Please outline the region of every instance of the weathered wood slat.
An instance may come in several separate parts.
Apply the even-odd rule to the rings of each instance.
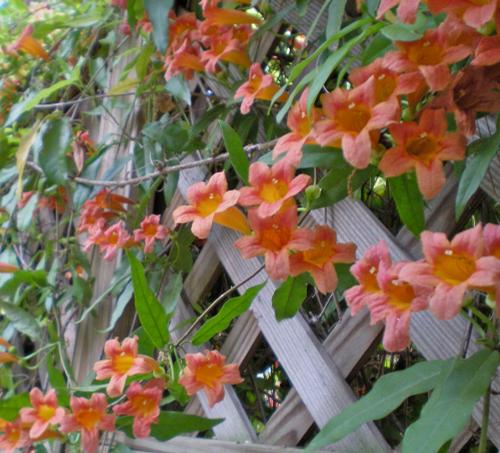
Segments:
[[[270,302],[276,286],[269,280],[254,302],[251,309],[262,332],[317,424],[322,426],[344,407],[356,399],[331,358],[319,342],[302,317],[298,316],[278,323],[275,318]],[[257,259],[243,260],[233,245],[236,235],[231,232],[214,226],[208,242],[214,245],[220,260],[233,282],[240,282],[253,273],[261,266]],[[381,435],[373,424],[366,424],[356,432],[337,444],[344,451],[362,451],[368,448],[387,451],[390,449]],[[202,179],[203,175],[197,168],[186,172],[182,172],[179,181],[179,188],[184,195],[191,184]],[[263,274],[238,288],[242,292],[264,279]]]
[[[73,352],[73,365],[76,381],[82,383],[92,371],[94,363],[100,358],[107,335],[102,332],[108,326],[111,314],[113,302],[112,298],[108,298],[97,307],[95,317],[90,314],[78,327]],[[136,135],[138,127],[138,113],[139,107],[132,105],[133,96],[129,96],[122,99],[124,103],[130,103],[130,115],[125,110],[117,108],[101,116],[98,131],[90,131],[96,142],[102,142],[109,139],[112,135],[120,136],[124,127],[130,134]],[[91,275],[95,276],[95,281],[93,289],[93,300],[99,297],[108,287],[116,267],[117,260],[112,262],[104,261],[100,254],[94,253],[91,263],[92,270]],[[113,146],[104,156],[99,172],[99,178],[115,164],[117,160],[132,153],[134,144],[126,141],[118,146]],[[118,82],[124,68],[131,61],[132,55],[120,60],[116,65],[109,68],[108,77],[108,88],[112,87]],[[131,40],[127,45],[132,48],[133,44]],[[123,171],[119,173],[124,177]]]
[[[116,437],[116,441],[129,447],[133,452],[164,453],[263,453],[303,453],[304,450],[296,448],[286,448],[279,446],[264,445],[253,443],[243,442],[241,443],[202,438],[184,437],[177,437],[166,442],[160,443],[151,439],[131,439],[120,433]],[[325,453],[325,450],[317,450],[318,453]]]
[[[336,229],[340,241],[346,241],[351,240],[357,244],[359,253],[362,254],[366,248],[382,239],[386,241],[394,260],[399,261],[411,259],[410,255],[399,246],[394,238],[373,214],[361,203],[350,199],[346,199],[333,206],[333,210],[327,210],[328,223]],[[467,326],[463,318],[457,317],[449,321],[439,321],[427,312],[420,312],[413,316],[411,326],[411,337],[417,348],[428,360],[437,359],[443,359],[459,355],[463,339]],[[500,447],[500,398],[494,397],[491,405],[490,414],[489,437],[496,445]],[[324,210],[313,211],[312,215],[320,222],[323,220]],[[481,416],[480,404],[474,409],[474,418],[480,423]],[[478,348],[472,344],[469,349],[471,353]],[[500,387],[500,378],[496,378],[495,385]]]

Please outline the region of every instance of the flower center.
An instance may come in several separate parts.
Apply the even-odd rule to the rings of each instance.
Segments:
[[[116,373],[123,374],[127,373],[132,366],[134,361],[134,356],[121,352],[120,354],[112,358],[112,368]]]
[[[136,416],[146,417],[154,413],[158,405],[157,401],[153,398],[143,395],[137,395],[130,400],[133,411]]]
[[[284,197],[288,192],[288,184],[275,178],[274,178],[269,182],[265,183],[262,187],[260,193],[260,197],[265,201],[269,203],[275,202],[284,198]]]
[[[38,417],[44,421],[48,421],[55,415],[56,411],[56,409],[52,406],[46,404],[42,404],[38,409],[38,414],[37,412]]]
[[[75,414],[76,422],[85,429],[89,431],[96,427],[96,425],[100,422],[102,417],[102,413],[92,408],[84,409]]]
[[[397,84],[396,79],[394,76],[382,73],[375,79],[375,91],[376,103],[379,103],[385,101],[390,98],[390,97],[394,92],[396,88]]]
[[[466,281],[475,272],[476,268],[475,262],[473,258],[464,254],[456,254],[451,250],[446,250],[444,254],[437,257],[434,262],[434,275],[452,286],[458,285]]]
[[[433,66],[441,63],[443,59],[443,49],[438,45],[429,41],[418,41],[409,47],[407,53],[408,59],[412,62],[418,65],[429,65]]]
[[[219,365],[208,363],[197,368],[195,374],[195,380],[213,389],[220,380],[224,374],[222,369]]]
[[[437,152],[437,145],[436,140],[430,137],[424,132],[418,137],[410,140],[406,148],[408,153],[415,159],[427,164],[434,158]]]
[[[156,236],[157,232],[157,225],[155,224],[148,224],[144,227],[143,231],[145,236],[153,237]]]
[[[320,268],[330,261],[333,255],[333,249],[327,241],[320,241],[315,243],[313,248],[310,249],[303,252],[303,257],[304,261],[313,265]]]
[[[371,117],[369,110],[365,106],[354,103],[349,104],[347,108],[340,109],[337,114],[337,120],[340,128],[347,132],[354,132],[358,133],[362,131],[370,119]]]
[[[198,211],[202,217],[206,217],[214,213],[222,201],[222,197],[217,194],[211,193],[198,203],[197,206]]]
[[[415,293],[412,286],[408,283],[395,280],[391,282],[390,281],[388,289],[384,292],[389,296],[388,304],[397,309],[403,311],[410,309],[412,301],[415,297]]]
[[[377,272],[377,268],[373,265],[369,270],[369,271],[364,273],[360,282],[367,292],[376,292],[380,290],[376,277]]]
[[[262,232],[260,243],[262,247],[267,250],[274,252],[278,252],[282,250],[284,246],[286,246],[290,240],[291,234],[290,229],[282,227],[279,224],[275,223],[268,227]]]

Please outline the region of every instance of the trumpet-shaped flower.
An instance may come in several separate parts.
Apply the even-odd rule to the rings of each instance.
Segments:
[[[0,451],[7,453],[13,453],[18,449],[22,449],[29,446],[31,442],[29,438],[28,431],[29,431],[22,422],[20,418],[18,418],[12,421],[7,421],[0,418]]]
[[[166,69],[165,78],[167,81],[171,78],[181,73],[187,81],[193,78],[195,72],[204,72],[205,67],[201,60],[201,53],[198,43],[191,43],[186,39],[181,46],[172,52],[167,54],[164,67]]]
[[[201,54],[201,59],[205,66],[205,70],[210,73],[214,73],[217,72],[217,66],[220,61],[236,64],[247,68],[251,66],[251,61],[244,46],[243,46],[239,40],[234,37],[234,32],[232,29],[224,33],[211,37],[209,44],[209,48]]]
[[[200,39],[198,28],[199,28],[199,22],[196,18],[195,14],[191,12],[185,12],[178,16],[176,16],[175,12],[171,10],[169,14],[170,22],[168,31],[169,35],[169,49],[175,49],[182,45],[186,39],[190,42]]]
[[[483,257],[483,241],[481,224],[473,228],[457,234],[450,242],[444,233],[436,233],[425,231],[421,234],[422,247],[425,260],[421,262],[408,263],[400,269],[399,278],[414,285],[430,287],[433,291],[429,303],[430,309],[438,319],[450,319],[457,315],[460,310],[466,290],[475,287],[489,287],[495,285],[495,257]]]
[[[290,272],[293,277],[305,272],[309,272],[313,278],[319,291],[325,294],[334,291],[337,286],[338,278],[334,267],[334,263],[354,263],[356,246],[352,243],[341,244],[337,243],[335,230],[326,225],[317,225],[311,233],[311,237],[312,247],[306,250],[292,254],[290,257]]]
[[[110,261],[115,258],[119,250],[131,247],[135,243],[125,228],[123,221],[120,221],[106,229],[102,229],[100,235],[94,240],[99,246],[104,259]]]
[[[102,380],[111,378],[107,388],[108,395],[112,397],[116,397],[121,395],[125,386],[127,377],[140,374],[146,374],[155,371],[158,367],[156,361],[150,357],[144,355],[138,354],[138,338],[135,336],[131,338],[125,338],[121,344],[117,338],[109,340],[105,343],[104,350],[106,358],[95,363],[94,368],[97,380]]]
[[[43,59],[48,62],[49,56],[43,47],[40,41],[36,39],[32,36],[34,29],[32,24],[26,26],[17,40],[6,48],[7,53],[16,55],[20,50],[34,57]]]
[[[381,18],[384,14],[392,8],[398,5],[397,14],[399,19],[403,22],[409,23],[414,22],[416,18],[416,14],[421,0],[381,0],[377,13],[377,18]]]
[[[178,207],[173,213],[173,218],[176,224],[193,222],[191,230],[195,236],[201,239],[206,239],[210,232],[213,222],[217,223],[236,230],[246,234],[250,232],[246,219],[242,212],[236,207],[240,194],[237,190],[227,190],[227,182],[224,172],[218,172],[211,176],[207,183],[201,182],[196,183],[189,187],[187,194],[187,198],[190,204]]]
[[[477,66],[469,66],[456,74],[450,88],[443,92],[434,100],[430,106],[434,108],[445,108],[447,112],[453,112],[459,130],[468,136],[474,135],[476,128],[476,113],[482,112],[494,113],[500,111],[500,63],[495,65],[487,67]]]
[[[211,407],[224,398],[224,384],[238,384],[244,382],[240,375],[238,364],[225,364],[225,357],[215,350],[210,351],[206,350],[204,353],[186,354],[186,365],[179,380],[179,382],[186,390],[190,396],[195,394],[202,389],[207,397],[209,406]]]
[[[243,98],[240,109],[242,114],[246,114],[250,112],[250,109],[255,100],[271,100],[280,88],[274,81],[273,78],[270,74],[264,74],[259,63],[254,63],[250,68],[248,81],[243,83],[237,90],[234,97],[236,99]],[[278,100],[283,101],[287,98],[285,92]]]
[[[256,209],[250,210],[249,215],[249,219],[253,232],[252,236],[246,236],[239,239],[235,242],[235,245],[245,259],[254,257],[264,255],[265,259],[265,268],[270,277],[275,280],[281,280],[287,278],[290,274],[290,266],[289,257],[290,251],[303,251],[311,248],[311,240],[309,231],[297,228],[297,211],[295,206],[279,212],[272,216],[264,218],[259,217]]]
[[[421,311],[427,309],[428,305],[428,300],[431,292],[426,286],[417,286],[401,280],[398,273],[405,264],[401,262],[388,267],[386,263],[381,262],[377,272],[376,277],[380,292],[375,296],[370,298],[367,304],[370,311],[371,325],[383,320],[385,323],[385,327],[383,339],[383,344],[385,349],[390,352],[396,352],[405,349],[409,344],[410,340],[409,335],[410,319],[413,312]]]
[[[93,453],[97,450],[99,443],[99,432],[104,431],[111,432],[115,430],[115,415],[105,413],[108,405],[105,394],[100,393],[93,393],[90,399],[75,396],[71,397],[70,404],[72,412],[64,417],[61,424],[61,431],[65,433],[75,432],[79,431],[81,435],[83,451],[86,453]]]
[[[318,143],[323,146],[342,147],[345,159],[356,168],[366,168],[370,161],[373,146],[372,141],[378,141],[379,131],[399,118],[399,105],[396,98],[376,105],[375,92],[375,78],[372,76],[365,82],[352,90],[338,88],[330,93],[321,96],[323,111],[326,118],[317,122],[315,130]]]
[[[53,389],[49,391],[44,396],[39,388],[33,388],[30,392],[30,400],[33,408],[22,408],[20,412],[21,421],[30,425],[29,435],[32,439],[39,438],[48,430],[51,425],[55,425],[60,424],[65,414],[63,407],[59,407],[55,390]]]
[[[134,417],[133,426],[133,433],[136,438],[149,437],[151,430],[151,424],[157,423],[160,412],[160,402],[162,398],[164,387],[164,379],[154,379],[149,381],[143,386],[137,382],[132,383],[126,392],[127,400],[123,403],[117,405],[113,407],[113,412],[117,415]]]
[[[143,219],[140,225],[140,228],[134,231],[134,239],[136,242],[143,241],[145,242],[144,252],[148,253],[152,251],[155,240],[164,240],[170,233],[168,229],[164,226],[160,224],[160,215],[150,215]]]
[[[452,133],[447,132],[446,112],[442,109],[426,109],[422,114],[419,123],[408,122],[389,125],[389,130],[397,146],[387,151],[380,162],[379,167],[386,177],[401,175],[415,167],[418,185],[421,192],[426,198],[432,198],[440,191],[445,182],[445,175],[443,169],[442,162],[446,160],[464,160],[465,154],[466,138],[461,134],[456,132]]]
[[[356,314],[374,298],[378,297],[381,291],[379,283],[377,279],[378,270],[382,264],[387,268],[391,267],[392,262],[385,242],[381,241],[379,243],[367,249],[363,257],[354,264],[350,269],[351,273],[355,277],[359,284],[347,290],[344,295],[347,303],[351,310],[352,315]]]
[[[444,12],[453,15],[461,20],[467,25],[473,28],[478,29],[494,18],[496,12],[498,7],[498,0],[455,0],[450,2],[449,0],[426,0],[428,9],[434,14],[438,14]]]
[[[461,61],[472,53],[474,39],[471,35],[474,31],[463,27],[449,19],[442,23],[437,29],[428,29],[420,40],[406,42],[395,42],[400,52],[390,57],[399,57],[399,68],[406,73],[419,72],[423,77],[431,90],[438,91],[445,89],[452,81],[449,65]]]
[[[249,180],[251,187],[243,187],[240,192],[239,204],[243,206],[252,206],[259,205],[257,212],[258,216],[264,218],[275,214],[282,208],[286,201],[291,199],[303,190],[309,185],[311,180],[310,176],[303,174],[294,177],[295,173],[295,167],[285,158],[276,163],[271,168],[260,162],[256,162],[250,165],[249,174]]]
[[[313,126],[321,118],[321,110],[312,106],[310,116],[307,112],[307,105],[308,89],[305,89],[302,93],[298,102],[294,104],[287,116],[287,126],[292,131],[280,137],[273,150],[273,158],[275,159],[279,154],[286,153],[297,166],[300,161],[302,156],[302,148],[304,144],[315,144],[316,140],[314,136]]]
[[[488,36],[481,38],[475,50],[475,57],[471,63],[472,65],[481,66],[491,66],[500,63],[500,34],[493,36]]]
[[[419,89],[423,81],[423,77],[418,73],[410,73],[408,74],[400,73],[392,67],[391,54],[387,54],[389,56],[376,59],[370,65],[354,68],[348,77],[355,87],[361,85],[365,82],[372,76],[374,77],[375,103],[377,104],[387,101],[396,96],[413,93]]]

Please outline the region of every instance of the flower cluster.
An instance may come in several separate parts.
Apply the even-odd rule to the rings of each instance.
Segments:
[[[471,291],[480,291],[487,293],[496,306],[496,312],[500,314],[500,225],[487,224],[484,228],[480,225],[457,234],[450,242],[444,233],[423,232],[421,236],[424,258],[416,262],[403,262],[393,263],[385,243],[381,242],[367,250],[364,256],[350,268],[359,284],[346,291],[345,296],[353,316],[365,306],[369,308],[372,324],[384,319],[385,327],[383,342],[386,351],[401,351],[409,345],[409,326],[412,312],[429,309],[438,319],[447,320],[457,315],[464,303],[467,293]]]
[[[241,10],[217,7],[218,0],[203,0],[201,2],[204,21],[198,21],[194,13],[187,12],[177,16],[172,12],[170,13],[169,42],[165,60],[165,77],[168,81],[171,77],[181,74],[188,80],[197,72],[217,73],[222,62],[235,64],[248,69],[251,64],[247,49],[249,40],[253,32],[252,25],[260,23],[260,19]]]
[[[446,2],[439,0],[425,2],[432,13],[445,13],[449,16],[437,28],[427,30],[423,37],[414,41],[393,43],[396,49],[376,59],[367,66],[353,69],[349,75],[349,87],[340,87],[320,96],[320,107],[307,108],[308,89],[304,91],[288,114],[287,125],[290,131],[279,139],[273,151],[274,159],[284,152],[295,161],[300,160],[303,144],[316,144],[326,147],[341,148],[345,159],[356,169],[364,169],[371,163],[377,165],[386,177],[393,177],[415,170],[420,191],[427,200],[437,195],[444,185],[443,161],[459,161],[465,158],[466,137],[475,133],[476,112],[497,112],[500,106],[500,43],[498,35],[485,37],[475,29],[500,16],[496,0],[481,2]],[[236,92],[235,98],[243,97],[241,112],[246,114],[255,99],[271,100],[278,90],[270,75],[264,75],[259,65],[253,64],[250,70],[249,78]],[[401,20],[413,21],[420,1],[385,0],[380,3],[379,17],[400,2],[398,13]],[[454,115],[457,131],[449,131],[447,114]],[[472,64],[456,70],[465,59],[472,59]],[[393,143],[389,150],[381,143]],[[383,134],[386,140],[379,140]]]
[[[322,293],[333,291],[338,283],[333,263],[352,263],[355,258],[355,244],[337,244],[335,231],[327,226],[318,226],[313,230],[299,227],[297,207],[294,197],[300,193],[310,184],[311,178],[305,174],[295,175],[297,162],[288,157],[282,159],[270,167],[260,162],[251,164],[249,170],[249,186],[236,190],[227,190],[227,181],[223,172],[215,173],[207,183],[199,182],[189,188],[187,197],[190,204],[178,207],[173,214],[175,223],[185,223],[192,222],[192,233],[202,239],[207,238],[214,222],[244,234],[234,243],[245,259],[264,255],[266,271],[273,279],[280,280],[306,272],[310,273]],[[236,205],[248,207],[248,219]]]
[[[126,212],[125,205],[136,204],[133,200],[103,189],[92,199],[86,201],[82,207],[80,220],[78,228],[78,233],[88,233],[82,248],[87,251],[94,246],[98,246],[105,259],[110,260],[114,259],[119,250],[130,248],[144,242],[144,251],[147,253],[152,252],[155,240],[165,240],[169,234],[169,230],[160,223],[160,215],[150,215],[144,218],[139,228],[134,230],[133,235],[129,234],[122,217]]]
[[[58,186],[54,194],[45,194],[40,196],[37,203],[36,210],[43,209],[48,209],[62,215],[65,211],[68,204],[68,197],[67,192],[64,186]],[[23,192],[21,198],[18,203],[18,208],[21,209],[25,207],[33,196],[35,195],[35,191],[26,191],[28,192]]]
[[[50,389],[45,394],[38,388],[33,388],[29,394],[31,407],[21,408],[18,417],[11,421],[0,419],[0,450],[10,453],[17,449],[26,448],[37,442],[50,439],[63,439],[65,434],[79,432],[83,451],[87,453],[93,453],[98,449],[101,431],[112,432],[116,430],[116,417],[123,416],[133,417],[132,431],[136,438],[148,437],[151,432],[151,425],[158,423],[161,403],[166,385],[165,375],[158,362],[152,358],[138,353],[138,337],[124,339],[121,343],[116,339],[107,341],[104,348],[105,358],[94,365],[97,381],[110,379],[107,388],[107,395],[103,393],[93,393],[90,398],[71,396],[69,409],[60,406],[55,389]],[[193,395],[201,390],[205,391],[210,407],[224,398],[224,384],[237,384],[243,382],[236,364],[225,365],[225,356],[215,351],[186,355],[186,365],[179,379],[179,383],[185,387],[188,394]],[[139,376],[141,381],[133,380],[125,391],[127,377]],[[108,398],[119,398],[125,401],[109,403]]]

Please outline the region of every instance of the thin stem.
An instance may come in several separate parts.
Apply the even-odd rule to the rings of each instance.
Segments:
[[[199,315],[193,323],[186,331],[178,340],[174,345],[175,348],[184,342],[187,337],[191,334],[202,319],[208,314],[222,301],[230,294],[244,284],[251,280],[263,270],[265,266],[260,266],[257,270],[248,277],[243,280],[237,284],[233,286],[227,290],[218,297]]]
[[[207,165],[227,160],[229,157],[229,153],[224,153],[217,156],[208,158],[166,167],[151,173],[138,177],[114,181],[95,180],[79,177],[74,177],[71,179],[80,184],[91,186],[114,187],[114,188],[135,185],[137,185],[154,178],[171,173],[204,165]],[[244,147],[245,152],[248,154],[265,150],[271,148],[276,144],[277,140],[273,140],[265,143],[248,145]],[[28,165],[33,169],[38,170],[38,166],[29,163]]]
[[[491,390],[491,382],[485,393],[484,398],[483,410],[481,428],[480,438],[479,445],[477,453],[486,453],[488,446],[488,436],[489,414],[490,410]]]

